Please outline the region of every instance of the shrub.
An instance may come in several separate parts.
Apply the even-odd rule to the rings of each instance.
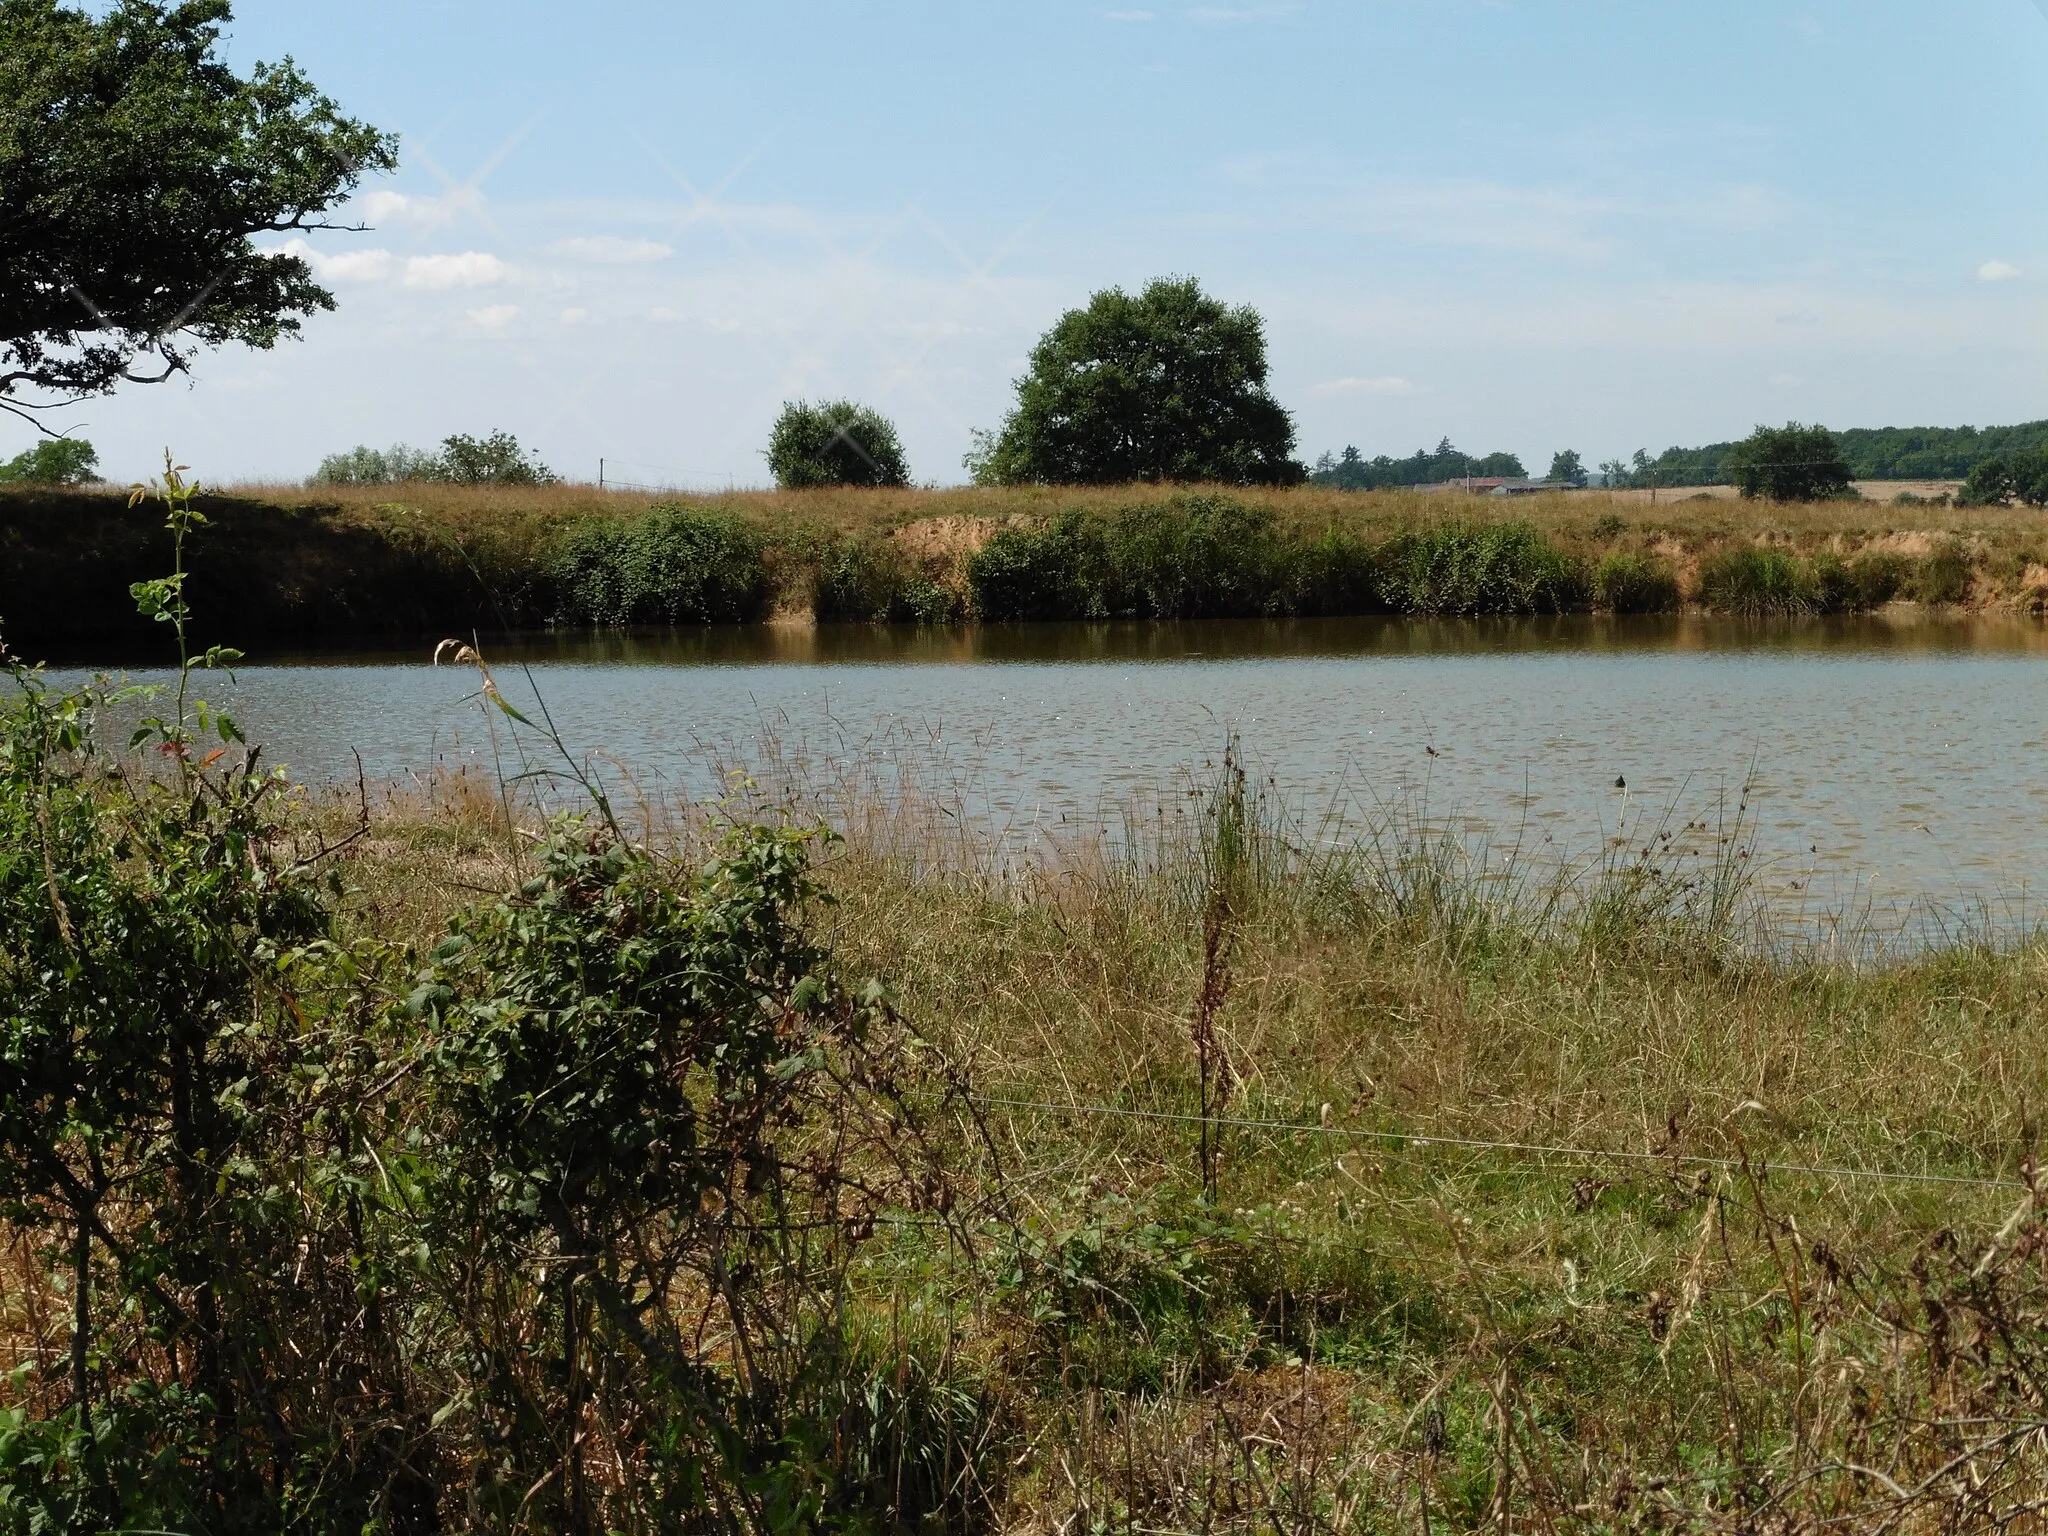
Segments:
[[[48,486],[69,486],[87,483],[96,479],[97,455],[92,443],[80,438],[44,438],[21,454],[0,465],[0,485],[13,484]]]
[[[1202,495],[1131,507],[1114,517],[1108,529],[1110,610],[1119,616],[1164,619],[1238,617],[1285,611],[1289,604],[1290,549],[1270,511],[1223,497]]]
[[[1760,497],[1782,501],[1808,501],[1844,495],[1851,490],[1852,471],[1836,437],[1822,425],[1805,426],[1793,421],[1782,428],[1757,427],[1751,436],[1729,450],[1727,465],[1735,485],[1744,498]]]
[[[551,562],[556,622],[590,624],[680,624],[742,622],[761,616],[770,594],[762,540],[753,528],[731,514],[660,506],[637,523],[592,520],[577,527]]]
[[[1967,552],[1959,542],[1951,540],[1934,551],[1922,561],[1914,581],[1914,595],[1923,603],[1942,605],[1960,602],[1967,596],[1971,580],[1972,568]]]
[[[892,542],[882,538],[847,536],[828,545],[820,558],[813,606],[817,619],[877,623],[904,622],[930,624],[949,623],[960,617],[964,599],[953,588],[934,580]]]
[[[1848,587],[1851,600],[1843,606],[1865,609],[1880,607],[1896,598],[1909,589],[1912,578],[1912,564],[1906,557],[1892,552],[1865,551],[1847,565]]]
[[[901,487],[909,484],[905,457],[894,425],[872,409],[847,399],[813,405],[799,400],[785,405],[772,430],[766,459],[778,485],[786,489],[832,486]]]
[[[971,558],[967,574],[977,616],[993,621],[1108,617],[1103,585],[1109,563],[1102,520],[1076,510],[1060,514],[1041,529],[1002,529]]]
[[[1380,591],[1385,607],[1396,612],[1449,615],[1562,613],[1584,605],[1588,588],[1582,565],[1525,524],[1512,523],[1476,529],[1442,528],[1396,538],[1380,552]]]
[[[1292,549],[1289,597],[1292,611],[1304,615],[1349,616],[1384,611],[1376,551],[1359,538],[1343,531],[1332,530]]]
[[[1593,606],[1619,614],[1674,612],[1679,607],[1679,589],[1675,574],[1666,562],[1643,554],[1612,554],[1602,559],[1595,568],[1592,586]]]
[[[1796,558],[1780,550],[1752,546],[1723,551],[1703,562],[1700,574],[1701,601],[1708,607],[1720,611],[1755,615],[1806,612],[1816,605],[1807,577]]]

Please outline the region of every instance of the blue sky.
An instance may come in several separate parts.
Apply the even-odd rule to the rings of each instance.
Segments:
[[[971,428],[996,425],[1037,334],[1095,289],[1180,272],[1266,315],[1276,393],[1296,415],[1304,457],[1344,445],[1402,455],[1446,435],[1470,450],[1514,449],[1537,471],[1566,446],[1589,459],[1739,435],[1757,422],[1984,424],[2048,417],[2048,16],[2031,0],[1303,0],[1299,2],[759,0],[741,6],[620,0],[242,0],[227,52],[238,67],[290,54],[351,112],[402,133],[402,172],[367,187],[352,212],[375,230],[315,237],[310,250],[341,307],[274,352],[207,355],[193,380],[84,403],[72,413],[115,478],[140,474],[166,442],[213,479],[300,478],[336,448],[511,429],[566,475],[685,484],[758,483],[767,428],[785,398],[854,395],[899,422],[917,479],[956,482]]]

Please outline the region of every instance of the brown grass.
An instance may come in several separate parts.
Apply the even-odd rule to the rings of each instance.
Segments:
[[[1878,963],[1753,948],[1741,923],[1712,918],[1656,860],[1485,883],[1455,847],[1395,824],[1382,847],[1328,851],[1255,796],[1229,866],[1233,981],[1214,1021],[1237,1083],[1222,1126],[1219,1201],[1201,1205],[1196,1128],[1183,1120],[1198,1098],[1191,1021],[1205,988],[1204,921],[1220,885],[1215,783],[1049,845],[998,847],[940,798],[768,758],[735,813],[828,818],[844,834],[822,869],[836,902],[815,914],[846,975],[882,978],[914,1033],[984,1104],[988,1149],[945,1169],[949,1189],[1012,1210],[1042,1256],[1011,1271],[1001,1243],[881,1241],[850,1303],[884,1337],[933,1337],[946,1369],[988,1395],[993,1449],[978,1463],[988,1530],[1286,1532],[1494,1530],[2021,1530],[2048,1492],[2048,1228],[2026,1190],[1855,1179],[1792,1165],[2031,1179],[2036,1109],[2048,1092],[2048,944],[1970,942]],[[370,797],[370,832],[342,856],[349,930],[430,944],[456,909],[519,878],[533,817],[484,780],[460,775]],[[0,1334],[16,1362],[62,1351],[62,1298],[32,1254],[0,1256]],[[652,801],[634,808],[640,835],[693,859],[716,829],[714,812]],[[354,824],[363,802],[343,795],[300,813],[331,833]],[[1497,1144],[1431,1147],[1424,1135]]]

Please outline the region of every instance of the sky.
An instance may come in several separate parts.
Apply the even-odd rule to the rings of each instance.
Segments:
[[[313,235],[302,247],[339,304],[273,350],[203,354],[189,379],[82,402],[57,421],[94,441],[109,479],[142,476],[167,446],[214,482],[301,479],[335,450],[509,430],[569,478],[695,488],[764,483],[766,435],[786,399],[854,397],[897,422],[917,481],[957,484],[973,429],[999,426],[1035,338],[1097,289],[1183,274],[1265,317],[1275,395],[1294,413],[1303,458],[1348,445],[1401,457],[1446,436],[1472,453],[1512,449],[1538,474],[1565,447],[1588,461],[1744,435],[1755,423],[1818,420],[1833,426],[1996,424],[2048,417],[2048,0],[1301,0],[1297,3],[1025,0],[548,0],[242,0],[222,52],[238,69],[289,55],[349,112],[401,135],[399,174],[368,183],[340,217],[369,229]],[[26,429],[0,421],[0,455],[28,445]]]

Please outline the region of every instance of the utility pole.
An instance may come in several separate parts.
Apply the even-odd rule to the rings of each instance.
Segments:
[[[601,492],[605,487],[605,459],[601,456],[598,480],[598,488]]]

